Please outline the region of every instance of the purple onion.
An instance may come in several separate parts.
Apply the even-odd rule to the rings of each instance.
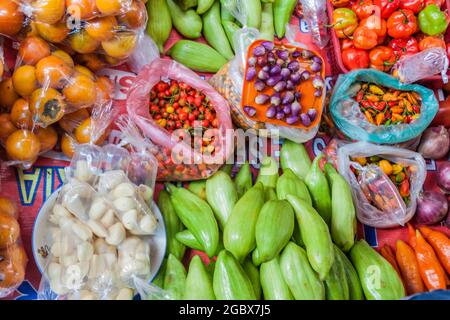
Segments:
[[[291,74],[291,71],[287,68],[282,68],[280,73],[283,79],[283,80],[287,80]]]
[[[276,112],[278,113],[282,113],[283,108],[280,104],[279,106],[276,106]]]
[[[417,200],[417,208],[415,218],[416,222],[420,224],[431,225],[438,223],[444,219],[448,212],[448,202],[447,197],[443,194],[439,192],[431,191],[427,191],[421,194],[420,194]]]
[[[301,56],[301,53],[300,52],[296,50],[296,51],[293,52],[292,55],[293,58],[297,58]]]
[[[307,50],[302,50],[302,51],[301,55],[303,59],[310,59],[314,55],[311,51]]]
[[[276,65],[272,67],[270,71],[270,75],[279,75],[281,72],[281,67],[277,65]]]
[[[271,97],[266,94],[260,94],[255,97],[255,103],[259,105],[261,105],[266,104],[269,100],[270,98]]]
[[[296,101],[292,103],[291,108],[292,115],[293,115],[297,116],[301,110],[301,106],[299,102]]]
[[[282,98],[282,104],[288,104],[293,102],[294,100],[294,95],[291,91],[287,91],[287,93],[286,91]]]
[[[286,87],[286,83],[285,81],[281,81],[277,83],[273,88],[276,92],[280,92],[284,90]]]
[[[274,93],[276,94],[272,95],[271,100],[271,104],[275,106],[277,106],[281,104],[281,100],[280,95],[279,93]]]
[[[295,123],[299,120],[298,116],[293,115],[287,118],[286,119],[286,123],[290,125],[296,124]]]
[[[264,56],[260,56],[262,57],[258,57],[257,60],[256,64],[261,67],[265,67],[263,66],[267,65],[268,61],[266,57]]]
[[[321,97],[322,95],[322,89],[315,89],[314,94],[315,97]]]
[[[318,62],[313,62],[310,67],[311,69],[311,71],[316,72],[320,72],[322,69],[322,64],[316,63]]]
[[[294,94],[295,100],[297,100],[297,101],[301,99],[301,93],[298,91],[297,90]]]
[[[285,61],[281,59],[277,59],[276,62],[276,64],[280,66],[284,66],[285,65]]]
[[[295,61],[291,61],[288,65],[288,68],[293,72],[295,72],[299,70],[300,68],[300,63],[298,61],[294,60]]]
[[[254,107],[250,106],[244,106],[244,108],[243,108],[245,113],[251,117],[253,117],[256,113],[256,109]]]
[[[312,109],[309,109],[307,113],[311,121],[314,121],[316,119],[317,115],[317,111],[315,109],[311,108]]]
[[[313,56],[312,59],[312,61],[317,63],[321,65],[322,65],[323,61],[322,63],[322,59],[317,56]]]
[[[284,118],[285,116],[283,112],[278,112],[276,115],[276,119],[280,120]]]
[[[260,92],[261,91],[263,91],[266,87],[265,83],[264,82],[264,81],[258,79],[257,81],[256,79],[254,86],[256,90]]]
[[[254,67],[256,65],[257,59],[254,57],[252,57],[248,59],[248,64],[250,67]]]
[[[247,71],[246,78],[247,81],[251,81],[254,80],[257,74],[256,69],[253,67],[249,67]]]
[[[277,54],[278,58],[279,58],[286,61],[287,60],[289,59],[289,55],[288,51],[282,50],[277,50]]]
[[[311,122],[310,118],[309,117],[306,113],[302,113],[300,116],[302,123],[305,126],[310,126]]]
[[[257,57],[263,56],[266,53],[266,49],[262,46],[258,46],[253,49],[253,55]]]
[[[266,41],[261,44],[266,50],[270,51],[274,49],[274,43],[269,41]]]
[[[263,80],[267,80],[269,77],[269,73],[262,70],[260,70],[258,74],[258,79]]]
[[[444,164],[440,165],[438,171],[438,176],[437,180],[438,184],[445,192],[450,193],[450,163],[448,162],[444,162]]]
[[[277,60],[275,56],[272,52],[269,52],[268,56],[267,54],[267,60],[270,65],[275,65]]]
[[[295,88],[295,87],[294,83],[290,80],[289,79],[286,83],[286,89],[289,90],[294,90]]]
[[[314,88],[318,89],[319,88],[323,88],[324,84],[324,82],[321,76],[320,75],[316,75],[313,79],[313,82],[312,83]]]
[[[301,75],[301,79],[305,81],[310,79],[311,75],[309,71],[306,70],[302,72]]]
[[[270,70],[270,66],[267,65],[265,66],[261,69],[265,72],[269,72]]]
[[[275,117],[277,110],[276,112],[276,107],[272,105],[267,109],[266,113],[266,117],[271,119]]]
[[[290,79],[295,85],[298,85],[300,82],[301,78],[301,74],[297,72],[298,73],[295,73],[291,74]]]
[[[285,105],[283,108],[283,112],[285,115],[289,115],[291,112],[291,106],[289,105]]]
[[[267,85],[271,87],[275,86],[276,84],[282,80],[282,79],[281,75],[276,75],[278,76],[273,76],[269,78],[266,82]]]

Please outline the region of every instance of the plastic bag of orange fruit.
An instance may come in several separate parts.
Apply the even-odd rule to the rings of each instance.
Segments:
[[[388,146],[375,145],[365,142],[357,142],[340,146],[337,153],[338,167],[339,171],[351,186],[353,198],[356,206],[358,220],[364,224],[378,228],[388,228],[405,225],[415,214],[417,203],[417,199],[425,181],[426,175],[426,162],[420,154],[409,150]]]
[[[18,211],[17,204],[5,197],[0,197],[0,299],[9,295],[24,281],[26,267],[28,259],[23,246],[22,247],[20,236],[20,226],[18,220]]]
[[[71,49],[75,53],[82,55],[100,54],[107,64],[116,65],[126,60],[133,52],[138,41],[143,35],[147,19],[147,14],[144,1],[140,0],[0,0],[0,33],[8,37],[20,40],[24,37],[31,35],[39,36],[54,44],[61,44]]]

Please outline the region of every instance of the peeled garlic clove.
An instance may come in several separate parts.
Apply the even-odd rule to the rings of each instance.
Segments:
[[[92,220],[87,221],[87,225],[94,234],[98,237],[102,238],[106,238],[108,234],[108,232],[106,228],[100,223],[96,221]]]
[[[141,219],[139,224],[141,231],[145,234],[153,234],[155,231],[157,227],[157,221],[155,217],[151,215],[144,215]]]
[[[94,249],[91,243],[87,242],[85,242],[83,243],[78,245],[77,248],[77,257],[80,262],[83,262],[88,261],[92,258],[94,251]]]
[[[108,244],[107,244],[105,240],[101,238],[99,238],[95,240],[94,245],[94,249],[96,254],[102,254],[109,253],[116,254],[116,249],[115,247]]]
[[[127,211],[127,212],[123,214],[122,219],[121,219],[123,224],[126,229],[131,230],[136,229],[138,225],[137,220],[138,213],[137,210],[133,209],[134,210]]]
[[[86,226],[80,223],[74,223],[72,226],[72,230],[74,233],[74,234],[78,236],[81,240],[86,241],[90,240],[92,237],[92,231]]]
[[[51,254],[55,257],[60,257],[62,256],[61,243],[61,242],[57,241],[59,242],[54,242],[50,250]]]
[[[120,212],[126,212],[128,211],[136,208],[136,202],[133,198],[127,197],[123,197],[116,199],[113,203],[114,207]]]
[[[62,268],[61,264],[53,262],[51,263],[50,263],[47,270],[47,274],[50,280],[50,281],[55,280],[59,280],[61,277],[62,272]]]
[[[81,181],[86,182],[90,181],[93,177],[93,173],[87,161],[85,160],[78,160],[76,164],[75,172],[74,173],[74,177]]]
[[[78,299],[74,299],[77,300],[97,300],[97,299],[96,295],[92,292],[88,290],[80,290],[79,292]]]
[[[62,256],[60,259],[61,264],[65,267],[67,268],[69,266],[77,263],[78,261],[77,256],[73,255],[68,255],[66,256]]]
[[[90,279],[94,279],[105,271],[106,267],[105,261],[101,255],[93,255],[91,261],[90,260],[90,265],[88,277]]]
[[[100,220],[100,221],[106,229],[113,225],[116,221],[116,216],[114,210],[110,209],[109,209]]]
[[[100,178],[98,184],[98,190],[102,192],[109,192],[123,182],[126,181],[126,174],[121,170],[111,170],[113,171],[108,171],[100,175]]]
[[[104,215],[108,208],[108,207],[104,198],[100,197],[97,197],[93,202],[89,211],[89,217],[94,220],[98,220],[99,219]]]
[[[126,234],[125,228],[124,228],[122,223],[118,222],[110,227],[108,230],[108,235],[105,239],[108,244],[116,246],[120,244],[125,238]]]
[[[152,203],[153,193],[154,192],[152,188],[146,185],[143,185],[143,184],[139,186],[138,189],[139,194],[146,203]]]
[[[128,197],[134,197],[135,195],[136,189],[134,185],[130,183],[127,182],[119,184],[112,192],[112,196],[115,198]]]

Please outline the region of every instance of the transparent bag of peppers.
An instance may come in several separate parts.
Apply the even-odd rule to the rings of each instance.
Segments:
[[[117,65],[127,60],[133,53],[136,47],[143,37],[147,19],[147,12],[145,6],[145,1],[138,0],[10,0],[0,2],[0,9],[4,12],[0,16],[0,34],[18,40],[30,35],[40,36],[47,41],[56,45],[64,45],[77,54],[77,59],[91,65],[98,64],[99,68],[106,65]]]
[[[149,139],[154,145],[152,151],[159,163],[157,181],[186,181],[204,179],[216,172],[226,161],[232,153],[232,139],[226,135],[232,133],[232,125],[229,108],[227,101],[195,73],[177,62],[169,60],[157,59],[150,64],[145,66],[135,80],[127,95],[127,109],[129,117],[143,132],[145,137]],[[204,131],[202,125],[191,127],[187,130],[181,128],[171,132],[156,122],[150,113],[150,97],[152,89],[162,80],[167,83],[173,80],[186,85],[205,96],[204,101],[208,102],[214,111],[217,122],[217,126]],[[201,138],[213,141],[213,150],[201,147]]]
[[[361,69],[352,71],[344,75],[340,75],[335,85],[332,97],[330,103],[330,111],[333,119],[337,127],[346,135],[351,139],[361,141],[383,144],[396,144],[411,140],[421,134],[429,125],[432,121],[438,110],[439,104],[434,95],[433,91],[417,84],[403,84],[397,79],[383,72],[372,69]],[[413,122],[408,124],[404,123],[392,125],[382,125],[378,126],[369,122],[364,114],[360,109],[359,104],[354,98],[359,90],[359,82],[368,82],[402,91],[414,91],[421,97],[421,109],[420,116]]]
[[[23,281],[25,277],[25,273],[28,260],[24,247],[23,248],[20,232],[20,226],[18,221],[19,213],[17,206],[12,200],[6,198],[0,197],[0,201],[2,204],[2,208],[0,208],[0,272],[0,298],[6,297],[15,291]]]
[[[158,162],[146,148],[147,144],[144,138],[139,135],[138,130],[127,125],[120,128],[124,129],[124,139],[131,148],[131,152],[124,148],[116,145],[96,146],[92,144],[85,144],[77,146],[75,155],[66,171],[67,180],[60,191],[49,216],[48,238],[50,251],[39,289],[38,298],[44,300],[85,299],[89,300],[132,299],[137,292],[151,280],[152,270],[151,259],[153,242],[152,237],[162,227],[154,214],[155,206],[152,202]],[[155,295],[159,288],[154,288]]]
[[[423,186],[426,176],[426,166],[425,161],[420,154],[409,150],[386,146],[375,145],[365,142],[359,142],[342,145],[338,148],[337,155],[338,171],[343,175],[350,185],[357,210],[357,214],[358,220],[362,223],[373,227],[382,228],[388,228],[405,225],[415,214],[417,203],[417,198]],[[409,176],[409,200],[406,204],[396,186],[380,167],[374,164],[369,164],[364,166],[352,159],[363,157],[371,157],[376,156],[408,169]],[[351,170],[352,166],[358,172],[358,176]]]
[[[272,130],[276,130],[281,137],[300,143],[310,140],[315,136],[319,128],[319,124],[313,127],[306,129],[296,128],[288,126],[271,124],[252,120],[246,114],[241,106],[247,59],[247,52],[252,43],[259,39],[266,38],[258,29],[245,27],[246,17],[242,15],[243,10],[240,10],[239,4],[233,8],[230,4],[230,12],[244,27],[234,32],[233,39],[233,46],[235,53],[235,57],[229,62],[208,81],[220,94],[228,100],[233,121],[239,127],[245,129],[253,129],[258,130],[260,134],[267,134]],[[286,37],[289,43],[298,47],[306,49],[304,45],[295,42],[295,36],[299,28],[289,24],[286,27]],[[322,93],[322,110],[325,102],[326,88],[323,84]]]

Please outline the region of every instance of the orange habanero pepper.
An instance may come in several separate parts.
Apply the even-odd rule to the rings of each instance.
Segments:
[[[407,244],[401,240],[398,240],[396,244],[396,256],[397,262],[404,280],[405,287],[408,295],[423,292],[426,290],[420,274],[419,268],[415,253],[413,249]]]
[[[427,227],[423,226],[424,227],[418,227],[428,242],[433,248],[439,259],[442,265],[449,275],[450,273],[450,239],[443,233],[436,230],[431,229]]]

